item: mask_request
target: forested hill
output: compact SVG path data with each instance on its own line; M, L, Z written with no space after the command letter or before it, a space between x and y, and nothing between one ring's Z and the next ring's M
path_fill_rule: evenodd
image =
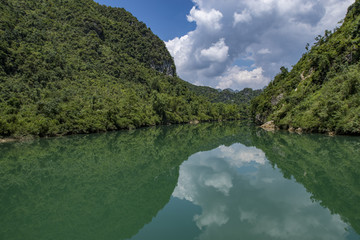
M260 95L262 91L261 89L257 90L254 90L250 88L244 88L243 90L239 91L235 91L231 89L223 89L225 90L215 89L210 87L204 86L198 86L190 84L188 84L188 88L196 94L200 96L203 96L209 98L211 102L218 103L216 102L230 103L234 103L240 105L245 104L243 105L248 105L251 101L254 98Z
M187 88L188 84L177 77L174 62L163 41L153 34L149 28L123 9L102 6L90 0L0 0L0 136L49 135L95 132L160 124L188 122L194 120L201 121L240 118L238 106L220 103L214 104L205 98L196 95Z
M332 31L327 30L323 36L318 36L314 45L302 57L289 73L284 67L259 97L252 102L251 111L253 119L259 123L273 120L278 127L291 129L300 128L305 131L332 132L340 134L360 134L360 1L356 0L354 4L348 8L348 12L341 27Z

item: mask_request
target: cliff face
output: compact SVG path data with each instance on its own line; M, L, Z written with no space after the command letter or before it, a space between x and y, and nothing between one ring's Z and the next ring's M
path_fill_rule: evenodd
M225 111L230 106L219 106L195 95L189 91L185 82L177 77L174 62L163 41L153 34L149 28L124 9L102 6L90 0L1 0L0 5L0 136L49 135L95 132L160 124L188 122L192 120L212 120L237 118L238 112L236 107Z
M251 111L252 117L258 124L273 120L277 126L287 129L301 128L306 131L329 132L335 132L341 134L360 134L360 19L360 1L357 0L349 9L341 27L330 31L326 30L324 36L319 36L315 38L317 42L302 57L289 73L286 68L281 68L281 71L258 98L252 102Z

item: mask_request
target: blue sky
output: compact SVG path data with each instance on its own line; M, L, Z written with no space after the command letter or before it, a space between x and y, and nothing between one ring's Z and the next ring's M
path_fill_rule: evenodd
M149 1L139 0L94 0L97 2L109 6L125 8L126 10L130 12L141 21L145 23L157 35L163 40L167 41L179 36L185 35L188 32L196 28L196 23L191 23L186 20L186 16L194 4L191 0L153 0Z
M197 85L203 85L221 89L230 88L240 90L246 87L257 89L262 88L267 85L279 71L281 66L291 68L299 59L304 52L307 43L313 43L315 35L323 34L326 29L333 30L345 16L347 8L356 0L214 0L112 0L95 0L101 4L116 7L123 7L148 26L164 41L170 53L174 58L178 74L182 79Z

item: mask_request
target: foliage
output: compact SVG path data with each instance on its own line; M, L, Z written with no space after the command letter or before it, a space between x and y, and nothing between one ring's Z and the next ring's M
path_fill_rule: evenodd
M221 89L214 89L210 87L204 86L196 86L189 83L188 86L189 90L195 93L196 95L205 97L214 103L219 103L234 104L239 105L240 110L242 118L249 118L249 105L252 99L253 99L261 94L262 90L254 90L250 88L246 88L240 91L236 91L229 89L219 90Z
M189 91L186 83L177 77L174 63L164 44L144 23L140 22L124 9L102 6L90 0L3 0L0 4L0 136L22 136L31 135L48 136L64 134L97 132L162 124L189 122L193 120L204 121L240 118L240 111L237 106L228 104L212 104L204 97L199 97Z
M316 37L316 42L309 51L304 54L300 60L293 68L291 72L281 71L258 98L252 102L251 109L252 118L259 124L273 119L277 125L283 128L302 128L308 131L326 132L333 131L339 134L360 134L360 45L360 34L359 30L360 24L360 1L357 0L353 5L349 7L347 15L341 27L336 29L332 32L327 30L324 35Z

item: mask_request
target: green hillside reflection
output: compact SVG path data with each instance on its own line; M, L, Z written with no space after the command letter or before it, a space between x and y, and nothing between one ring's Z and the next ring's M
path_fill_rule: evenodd
M311 193L313 200L319 201L321 205L329 209L332 214L339 214L345 222L348 222L359 235L360 233L360 137L355 137L341 136L331 137L324 135L313 134L305 135L292 134L284 132L278 132L274 133L260 130L253 134L251 144L264 151L268 160L275 166L281 170L285 178L293 178L305 187L307 191Z
M0 149L0 239L126 239L137 233L146 223L150 222L169 200L177 182L179 171L179 165L193 153L209 150L227 142L232 143L234 135L241 129L238 124L203 124L194 126L186 125L142 129L129 132L118 132L102 134L75 136L51 139L42 139L31 142L1 144Z
M29 142L0 144L0 239L12 240L19 239L58 239L128 239L134 237L144 226L149 224L168 203L178 183L180 165L196 153L209 151L222 145L229 146L238 143L244 146L238 149L245 152L246 147L254 147L268 159L273 167L279 168L285 178L292 178L305 187L306 191L310 193L312 200L318 202L333 214L338 214L359 234L360 228L360 139L356 137L313 135L300 135L283 132L267 132L251 126L234 122L208 124L167 126L112 133L74 136L50 139L41 139ZM235 199L230 200L237 204L242 202ZM173 224L179 223L178 219L172 219ZM226 197L228 192L224 190L222 194ZM208 180L217 187L217 182ZM233 189L243 189L240 185Z

